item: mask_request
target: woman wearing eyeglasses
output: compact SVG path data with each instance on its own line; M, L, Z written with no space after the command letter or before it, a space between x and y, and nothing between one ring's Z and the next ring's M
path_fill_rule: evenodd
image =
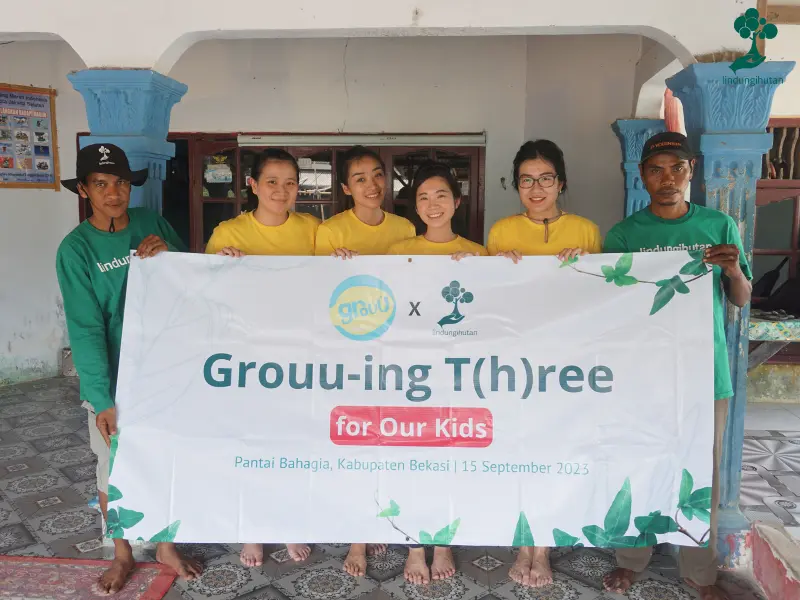
M562 260L589 253L601 253L602 241L597 225L585 218L564 212L558 205L559 196L568 187L563 153L556 144L548 140L527 141L521 146L514 159L513 182L526 212L499 220L490 230L487 245L489 254L508 257L516 263L525 255L556 255ZM508 575L519 584L531 587L541 587L551 584L553 580L549 559L549 547L522 547Z
M558 205L559 196L568 189L565 164L562 150L552 141L540 139L526 142L521 146L514 159L513 184L518 193L526 212L500 220L490 229L487 246L490 255L506 256L516 263L525 255L558 255L562 260L588 253L601 253L602 241L597 225L585 218L564 212Z

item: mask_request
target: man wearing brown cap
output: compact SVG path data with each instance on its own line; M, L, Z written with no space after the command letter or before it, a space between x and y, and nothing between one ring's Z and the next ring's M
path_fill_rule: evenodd
M89 413L90 446L97 456L97 489L104 520L108 517L108 483L111 439L117 432L114 396L120 349L127 274L131 250L136 250L136 257L147 258L168 250L183 250L183 244L169 223L155 212L142 208L129 208L131 185L140 186L147 180L147 170L132 172L127 157L121 149L111 144L95 144L82 149L77 156L77 178L61 181L65 187L90 202L92 214L65 237L57 251L56 266L73 356L80 380L81 396ZM112 594L121 590L135 564L130 544L124 539L114 539L115 557L110 567L99 579L98 586L103 594ZM202 572L199 564L180 555L173 543L159 543L156 560L173 568L185 579L194 579Z
M722 600L728 597L717 586L717 516L719 501L719 463L730 398L733 393L725 333L724 318L727 300L740 308L750 302L752 274L743 250L738 228L731 217L719 211L686 202L683 198L692 178L695 161L686 137L677 132L664 132L651 137L644 145L640 166L642 181L651 198L651 204L614 226L605 239L604 252L615 253L688 250L702 256L703 263L713 269L714 288L713 309L714 341L714 391L715 423L713 456L714 464L710 515L707 511L697 511L697 517L709 523L708 547L681 547L679 561L681 574L687 583L698 590L702 600ZM637 574L646 568L650 560L652 547L619 549L616 553L619 567L603 578L607 591L624 593L632 586Z

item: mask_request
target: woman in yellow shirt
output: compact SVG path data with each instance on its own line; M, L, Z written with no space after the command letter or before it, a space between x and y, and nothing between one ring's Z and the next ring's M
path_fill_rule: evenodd
M271 148L265 150L257 157L250 179L250 185L258 200L256 210L244 212L236 217L220 223L214 230L205 250L207 254L220 254L229 256L258 255L277 255L290 256L313 255L317 230L320 221L312 215L293 211L297 196L299 180L299 168L294 156L283 150Z
M247 255L282 255L286 256L313 255L315 238L319 220L310 214L292 212L297 197L299 180L299 167L294 157L284 150L270 148L261 153L254 164L250 179L250 185L258 200L257 208L221 223L216 227L206 247L206 253L237 257ZM257 567L263 564L263 544L245 543L240 553L240 560L246 567ZM306 560L312 551L307 544L286 544L287 550L291 558L296 561Z
M317 232L315 255L333 255L345 258L350 258L359 254L368 255L383 255L393 243L416 236L416 232L412 223L404 218L382 210L386 186L385 165L378 154L362 146L355 146L344 153L339 168L339 176L343 191L353 199L354 207L323 222Z
M527 142L521 146L514 159L513 184L525 209L524 213L505 218L494 224L489 233L488 250L491 255L505 256L517 263L524 255L557 255L561 261L588 253L601 253L602 241L597 225L585 218L565 212L558 207L558 198L567 188L566 167L562 151L553 141L541 140ZM509 573L512 580L524 586L541 587L551 584L553 580L549 559L549 547L523 547Z
M506 256L517 262L524 255L557 255L563 259L573 257L583 253L601 253L602 241L597 225L587 219L561 210L557 202L559 197L567 188L566 168L562 151L554 142L547 140L527 141L521 146L514 159L513 184L525 209L524 213L502 219L494 224L489 233L487 248L490 255Z
M450 255L456 261L468 256L486 256L488 251L482 246L455 234L452 229L452 219L461 202L461 188L448 166L442 163L430 162L421 165L414 175L410 196L415 199L416 211L426 226L425 234L396 243L389 249L388 254L411 255ZM456 571L451 548L444 546L435 546L431 570L427 566L424 546L415 545L410 547L404 571L404 578L411 583L419 585L427 585L431 579L440 580L452 577Z

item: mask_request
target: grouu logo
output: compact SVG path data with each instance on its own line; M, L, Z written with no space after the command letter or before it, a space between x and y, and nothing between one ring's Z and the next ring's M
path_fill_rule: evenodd
M338 285L331 296L329 308L331 322L342 335L356 341L366 341L378 338L386 332L391 325L395 316L396 304L392 291L381 279L368 275L359 275L348 278Z
M456 324L462 321L465 317L459 310L459 303L471 303L474 299L474 295L463 288L458 281L451 281L449 285L443 288L441 294L445 301L453 304L453 311L439 320L438 323L442 328L446 325Z

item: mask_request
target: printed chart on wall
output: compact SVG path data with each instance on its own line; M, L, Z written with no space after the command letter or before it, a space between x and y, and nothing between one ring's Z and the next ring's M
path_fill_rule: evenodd
M0 188L35 188L60 190L55 117L55 90L49 89L0 84Z

